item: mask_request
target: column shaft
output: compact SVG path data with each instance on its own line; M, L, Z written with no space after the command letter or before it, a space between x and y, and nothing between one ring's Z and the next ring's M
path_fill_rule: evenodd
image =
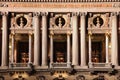
M2 61L1 66L8 66L8 35L7 22L7 14L9 13L3 12L2 15L3 13L2 18Z
M39 20L39 13L37 12L35 13L34 14L33 20L34 28L34 65L39 66L40 60L40 33Z
M81 66L86 66L86 45L85 32L85 13L81 13L81 24L80 22L81 26L81 39L80 37L81 41Z
M53 34L51 34L50 37L50 63L53 63Z
M111 50L112 54L111 57L112 55L112 59L110 60L112 60L112 64L117 66L118 64L118 44L117 31L117 14L116 13L112 13L112 17L111 15L112 19L112 30L111 39L112 37L111 41L112 45L111 43L112 47L112 52Z
M109 58L108 55L109 57L108 50L109 37L107 32L106 37L106 63L109 63Z
M29 33L29 63L33 62L32 61L31 58L32 60L31 56L32 58L32 33Z
M89 33L89 63L92 63L91 58L92 57L91 54L92 49L92 45L91 42L92 44L91 39L91 33Z
M70 66L70 33L68 33L67 36L67 62L69 68Z
M47 66L47 57L48 59L47 54L47 16L46 18L47 14L45 13L41 13L43 14L42 17L42 66Z
M72 65L78 65L78 26L77 15L79 15L75 12L74 14L73 12L72 19L72 31L73 29L72 38Z
M14 36L16 35L12 34L11 33L12 41L12 50L11 54L12 52L11 57L11 63L14 63L14 39L15 37Z

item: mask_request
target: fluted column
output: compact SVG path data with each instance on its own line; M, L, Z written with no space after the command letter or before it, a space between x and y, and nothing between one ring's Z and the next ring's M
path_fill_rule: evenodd
M29 63L33 62L32 61L31 58L32 60L32 33L29 33Z
M72 36L72 65L78 65L78 21L77 17L78 13L77 12L73 12L75 13L72 13L72 33L73 31Z
M14 44L15 34L13 33L11 34L12 42L12 49L11 54L12 52L11 57L11 63L14 63Z
M54 33L52 31L50 34L50 62L52 68L53 60L53 37Z
M40 14L42 14L42 66L47 66L47 57L48 59L47 54L47 13L45 12Z
M80 21L81 27L80 25L81 33L81 39L80 37L81 41L81 50L80 48L81 52L81 66L86 66L86 41L85 36L86 38L85 33L86 35L85 24L85 15L87 14L83 13L80 13L81 15L80 19L81 17L81 23Z
M92 55L91 57L92 48L92 46L91 42L92 44L91 39L92 33L90 31L88 35L89 35L89 46L88 44L89 48L89 64L93 63L92 62L91 59Z
M33 19L34 33L34 65L39 66L40 60L40 30L39 21L39 17L40 13L38 12L33 13L34 15L33 14Z
M69 31L67 34L67 67L70 67L70 62L71 64L70 59L70 48L71 50L70 45L70 37L71 33Z
M3 12L1 13L2 15L2 61L1 66L8 66L8 32L7 21L7 17L8 13L7 12Z
M109 33L107 33L105 34L106 38L106 63L109 63L109 59L108 48L109 44L108 46L109 40Z
M115 13L111 13L111 17L112 21L111 19L112 23L112 27L111 25L112 29L111 38L111 42L112 50L111 48L112 52L111 50L112 54L111 56L112 56L111 60L113 61L111 61L113 65L117 66L118 64L118 43L117 30L117 13L113 12Z

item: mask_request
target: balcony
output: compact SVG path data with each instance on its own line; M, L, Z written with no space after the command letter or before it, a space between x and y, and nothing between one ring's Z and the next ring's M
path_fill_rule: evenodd
M27 63L12 63L9 65L9 69L23 69L21 70L26 69L31 69L32 65L33 64Z

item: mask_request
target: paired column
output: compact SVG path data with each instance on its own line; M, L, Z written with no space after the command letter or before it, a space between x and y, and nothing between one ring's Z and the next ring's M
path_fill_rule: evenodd
M86 66L86 43L85 32L86 34L85 27L85 15L87 14L83 13L79 13L81 14L81 21L80 19L81 23L80 21L81 26L80 27L81 31L80 35L81 33L81 39L80 37L81 41L81 50L80 48L81 52L81 66Z
M29 63L33 62L32 61L31 58L32 60L31 56L32 58L32 33L29 33Z
M111 37L111 41L112 45L111 43L112 47L112 50L111 48L112 51L111 50L112 53L111 57L112 56L111 60L113 61L111 61L113 65L117 66L118 64L118 43L117 30L117 13L113 12L115 13L111 13L111 17L112 21L111 19L112 23L112 30Z
M71 64L70 59L70 37L71 33L69 31L67 34L67 67L70 67L70 62Z
M92 57L91 55L92 47L92 43L91 45L92 41L91 43L91 37L92 33L90 31L88 35L89 35L89 64L92 63L91 58Z
M105 34L106 38L106 63L109 63L109 59L108 48L109 44L108 46L109 40L109 33L107 33Z
M47 66L47 13L45 12L40 14L42 14L42 66Z
M40 32L39 19L40 12L34 12L33 14L33 18L34 32L34 65L39 66L40 60Z
M78 18L77 20L78 16L77 18L78 14L79 13L75 12L73 13L72 14L72 31L73 29L72 38L72 65L78 65Z
M3 12L1 13L2 15L2 61L1 66L8 66L8 32L7 21L7 17L8 13L7 12Z

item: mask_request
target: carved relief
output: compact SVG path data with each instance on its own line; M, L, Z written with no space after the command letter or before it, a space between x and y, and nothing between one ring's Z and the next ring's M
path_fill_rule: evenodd
M109 18L109 13L103 14L93 14L93 17L91 12L89 15L88 23L88 27L91 28L104 28L109 27L109 23L110 19L109 21L110 16Z
M32 13L26 14L16 14L16 17L14 13L12 13L11 16L12 16L11 19L11 27L18 28L27 28L32 27Z
M53 28L69 28L70 26L70 14L57 14L54 16L52 12L51 14L50 23L50 27Z

